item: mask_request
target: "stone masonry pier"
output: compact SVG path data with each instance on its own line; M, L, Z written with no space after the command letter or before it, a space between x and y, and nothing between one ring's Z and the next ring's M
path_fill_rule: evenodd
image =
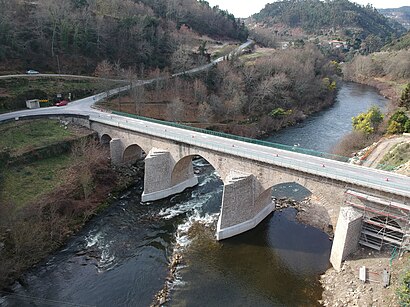
M112 162L116 164L131 163L145 155L145 177L142 201L152 201L164 198L181 192L185 189L195 186L198 182L193 170L192 159L198 156L203 157L214 167L224 184L222 205L217 227L216 239L221 240L234 236L249 230L256 226L274 210L271 195L273 186L283 183L297 183L303 186L325 203L337 204L336 208L342 207L345 203L345 191L352 189L370 195L374 195L403 203L407 206L409 202L409 196L376 188L371 185L367 186L335 178L330 178L319 173L306 171L296 163L302 163L295 160L295 165L291 167L266 162L241 155L195 144L189 139L185 141L174 141L175 136L169 127L164 126L162 135L154 135L122 127L108 124L99 120L90 120L90 128L98 132L102 142L110 144ZM360 215L345 212L338 209L328 211L333 225L336 229L335 247L332 253L332 263L335 267L339 267L342 260L352 251L356 248L358 243L357 230L360 226ZM326 168L325 164L319 164L318 169ZM189 137L194 141L196 134ZM338 217L340 222L336 228ZM338 162L341 166L346 164Z

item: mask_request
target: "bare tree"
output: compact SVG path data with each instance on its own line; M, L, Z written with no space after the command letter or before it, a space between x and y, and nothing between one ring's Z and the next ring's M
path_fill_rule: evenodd
M193 67L193 61L188 50L186 46L180 46L173 54L171 58L171 62L172 68L174 72L183 72Z

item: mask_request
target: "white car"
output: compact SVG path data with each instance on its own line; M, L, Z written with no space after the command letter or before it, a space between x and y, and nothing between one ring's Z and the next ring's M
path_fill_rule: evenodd
M26 73L28 74L32 74L30 75L35 74L39 74L39 72L35 70L27 70Z

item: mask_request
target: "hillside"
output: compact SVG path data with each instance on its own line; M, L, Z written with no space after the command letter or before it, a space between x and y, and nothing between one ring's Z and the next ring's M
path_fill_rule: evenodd
M299 28L303 30L306 34L335 36L334 38L347 39L364 41L367 38L377 42L380 47L385 43L390 41L392 36L399 36L405 32L405 28L398 23L381 15L372 5L363 6L344 0L332 0L328 1L312 0L285 0L265 5L264 9L251 17L252 21L266 27L271 27L279 29L286 29L282 33L275 31L278 35L286 34L288 28L292 29Z
M385 16L389 18L393 19L401 24L410 31L410 6L403 6L405 7L386 9L378 9L379 12Z
M157 82L140 87L121 97L115 97L109 102L104 102L102 107L152 118L183 123L187 125L251 137L256 137L295 123L304 119L309 115L331 105L337 93L338 65L324 56L314 44L306 44L306 46L291 50L281 50L257 48L253 51L220 63L208 71L192 75L185 75L178 78L164 78L161 82Z
M161 0L55 0L29 1L11 0L2 2L0 13L0 71L23 71L30 68L47 72L82 73L92 73L99 62L106 60L120 68L132 68L142 70L149 68L164 68L170 66L173 53L182 45L189 41L197 42L191 38L203 35L216 39L243 40L247 39L247 31L244 25L231 14L216 8L211 8L206 1L186 0L165 1Z
M384 51L394 51L410 49L410 31L404 35L394 40L389 44L388 44L381 49Z

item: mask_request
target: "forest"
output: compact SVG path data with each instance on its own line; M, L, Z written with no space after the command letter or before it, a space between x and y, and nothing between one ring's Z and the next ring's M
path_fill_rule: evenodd
M308 44L301 48L289 50L279 50L254 58L245 55L219 64L207 72L191 76L187 75L179 78L166 78L132 91L130 96L122 99L111 101L109 108L145 116L184 123L196 126L242 135L256 137L291 124L303 119L310 114L332 104L337 91L338 65L328 60L314 44Z
M362 6L347 0L329 0L325 1L315 0L285 0L269 4L260 12L251 16L254 21L270 26L277 24L284 24L292 28L300 27L306 32L318 35L323 34L328 31L342 30L346 36L363 40L371 34L381 40L381 46L386 43L390 42L392 38L402 35L406 30L402 25L381 15L372 5Z
M184 38L181 27L191 29L201 35L208 35L217 39L246 40L248 34L245 25L231 14L217 7L211 8L206 1L186 0L46 0L40 1L0 0L0 70L5 71L33 68L43 71L73 73L89 73L94 71L97 63L106 60L112 63L118 63L123 67L134 67L163 68L170 65L170 57Z

